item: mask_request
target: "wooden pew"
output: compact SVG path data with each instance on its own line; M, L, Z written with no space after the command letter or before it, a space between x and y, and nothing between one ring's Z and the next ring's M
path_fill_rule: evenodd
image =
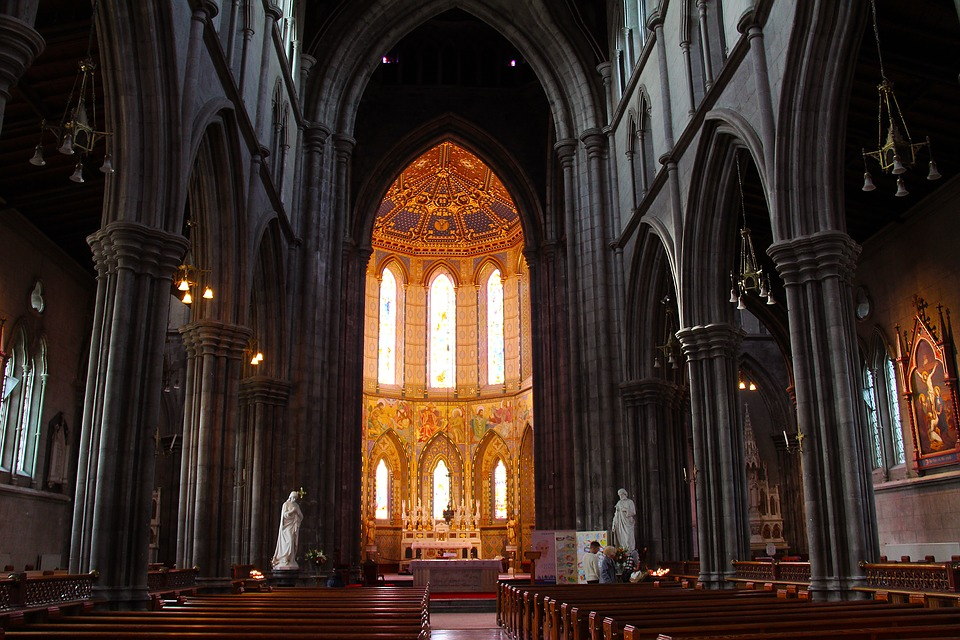
M225 596L196 596L181 598L158 611L116 612L100 612L84 616L69 616L57 622L35 624L0 635L3 639L78 638L149 640L184 638L230 639L245 638L277 638L330 640L334 638L386 640L426 640L429 636L429 589L378 587L352 590L302 589L279 589L273 592Z
M659 638L698 640L718 637L756 640L760 638L805 637L832 638L841 632L851 632L869 629L893 630L906 634L920 627L937 638L942 629L951 629L955 637L960 626L960 610L929 609L907 605L897 605L890 607L856 607L844 610L840 616L821 607L800 612L793 616L775 612L748 620L726 621L720 622L716 619L684 620L682 624L657 624L650 626L652 621L642 621L637 625L630 621L618 633L616 620L608 616L603 622L603 640L653 640Z

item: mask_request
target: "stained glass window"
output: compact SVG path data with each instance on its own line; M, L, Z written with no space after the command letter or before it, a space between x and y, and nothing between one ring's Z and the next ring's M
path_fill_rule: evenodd
M452 280L447 274L441 274L434 279L430 288L429 303L430 330L429 341L430 354L429 371L430 386L437 388L452 388L455 384L455 359L456 303L455 292Z
M892 359L886 355L885 360L886 382L888 399L890 410L891 419L890 423L893 446L893 451L895 459L895 464L903 464L905 460L904 448L901 419L897 394L897 389L896 376Z
M504 380L504 294L500 271L494 270L487 282L487 344L488 384L502 384Z
M494 511L494 518L499 519L507 519L507 475L506 468L502 460L498 460L497 464L494 470L493 479Z
M875 382L873 371L869 367L865 367L863 377L863 397L866 407L868 423L871 433L873 441L873 467L878 468L882 466L882 449L880 425L876 399Z
M443 519L443 512L450 501L450 487L448 473L448 469L442 458L436 465L433 475L433 513L434 519Z
M375 498L376 502L375 517L378 519L389 519L389 474L385 461L381 458L376 468L375 487Z
M396 384L397 307L398 292L396 279L390 269L385 269L381 279L379 297L379 334L378 367L378 382L382 384Z

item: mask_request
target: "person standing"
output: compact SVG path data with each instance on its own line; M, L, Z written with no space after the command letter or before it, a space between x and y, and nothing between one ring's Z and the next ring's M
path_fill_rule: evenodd
M599 583L599 567L600 557L599 559L600 544L596 541L592 541L589 547L589 551L585 553L583 558L584 576L587 584L595 584Z
M616 547L609 545L603 549L603 554L600 559L599 566L599 584L611 584L617 582L616 564L614 560L616 553Z

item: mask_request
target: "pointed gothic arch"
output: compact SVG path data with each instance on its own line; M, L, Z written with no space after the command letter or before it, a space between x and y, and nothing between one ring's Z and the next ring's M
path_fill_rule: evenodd
M389 474L390 487L389 520L391 524L399 522L402 514L402 505L403 487L408 486L409 472L409 463L403 444L393 430L388 430L377 439L367 459L370 461L364 480L367 487L368 502L372 504L372 498L376 489L377 480L376 475L378 462L382 460L386 463Z
M418 462L420 495L424 500L423 508L425 513L434 514L433 493L433 474L440 460L444 461L451 475L450 498L454 505L458 505L465 495L463 483L465 467L461 452L454 442L444 433L437 433L430 438L421 452Z
M473 484L474 494L480 502L480 512L482 524L492 524L495 520L493 509L494 500L492 479L495 467L498 461L503 461L507 471L507 517L518 507L515 503L517 469L515 459L505 441L495 430L491 429L483 437L475 455Z

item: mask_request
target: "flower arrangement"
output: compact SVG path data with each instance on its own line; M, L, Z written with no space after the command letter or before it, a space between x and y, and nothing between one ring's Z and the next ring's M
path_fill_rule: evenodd
M326 563L327 557L322 549L313 548L307 551L304 558L318 567Z

